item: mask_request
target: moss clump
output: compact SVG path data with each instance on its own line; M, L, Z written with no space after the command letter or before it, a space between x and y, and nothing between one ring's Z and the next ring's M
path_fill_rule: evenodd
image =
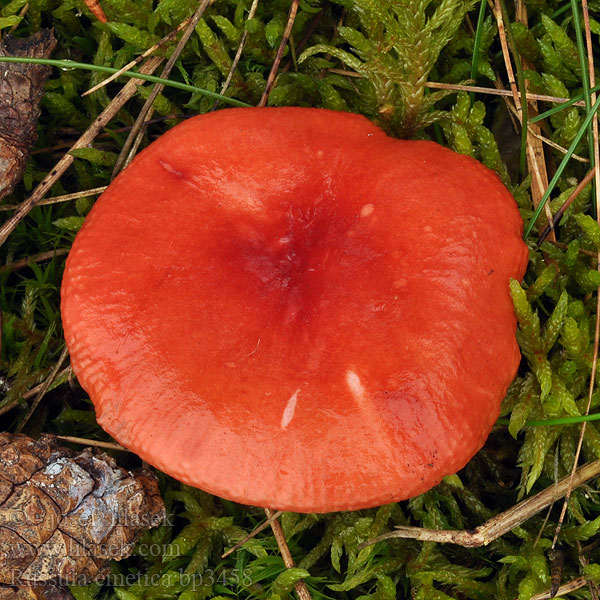
M581 192L556 224L556 239L537 246L533 222L529 228L530 262L525 281L511 283L524 362L503 406L503 417L484 448L462 472L411 501L358 512L324 515L283 514L281 523L297 567L286 570L270 530L265 530L225 560L222 551L236 543L265 518L262 511L220 500L162 476L161 484L171 515L166 525L147 533L131 559L115 564L109 584L72 587L76 600L117 597L121 600L228 598L286 598L301 577L315 598L522 598L550 589L549 549L559 514L538 515L482 550L404 540L391 540L358 550L360 543L405 523L435 529L471 528L569 473L575 457L579 425L539 425L548 418L575 417L585 413L594 363L600 233L593 207L591 183ZM429 81L455 86L473 78L478 86L508 85L496 19L485 6L464 0L418 0L411 2L360 0L301 0L269 104L315 106L362 113L398 136L433 139L484 162L512 189L527 225L540 198L531 196L532 174L518 170L527 149L501 97L426 86ZM104 439L87 397L62 367L31 418L24 422L38 387L53 372L64 348L59 311L59 290L65 255L95 196L91 194L71 201L35 207L0 248L0 307L2 312L1 391L0 411L4 429L13 431L23 423L28 434L48 432ZM543 135L569 151L547 196L551 212L556 215L590 167L590 127L584 123L590 107L585 48L578 33L578 4L538 0L527 3L528 20L508 13L515 53L532 93L587 99L587 106L571 105L543 120ZM102 0L109 24L96 22L81 0L29 0L13 0L0 7L0 32L26 36L43 26L53 27L60 43L54 57L120 68L171 30L197 8L196 0ZM223 94L252 105L260 100L285 27L289 0L262 2L249 20L250 1L217 0L205 14L177 62L171 79L220 93L243 35L248 38L238 66ZM20 203L121 88L116 82L84 98L80 95L105 75L76 69L54 69L46 88L37 145L21 182L3 205ZM74 164L51 190L51 197L109 184L111 169L149 89L142 87L90 147L76 151ZM600 552L590 541L600 526L595 482L573 492L560 542L564 555L563 582L583 575L596 583L600 569ZM167 87L155 101L155 121L146 128L146 143L187 115L212 110L216 101L204 93ZM583 459L600 458L600 430L589 422L583 444ZM565 154L547 145L541 159L551 177ZM600 397L594 385L591 395L592 412L598 409ZM172 41L156 52L167 56L173 49ZM539 112L552 105L539 103Z

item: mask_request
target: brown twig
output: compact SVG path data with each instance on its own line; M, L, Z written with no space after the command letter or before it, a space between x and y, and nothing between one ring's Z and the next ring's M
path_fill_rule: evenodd
M541 135L541 127L536 123L527 123L527 161L529 170L536 174L531 183L531 194L534 207L539 205L548 186L548 175L545 160L543 143L547 143L554 147L554 143ZM523 0L518 0L516 6L517 20L528 27L527 11ZM528 105L532 111L536 114L538 113L538 105L536 101L531 99L529 95L529 80L525 80L525 89ZM522 69L533 71L535 70L535 66L522 56L520 58ZM546 215L552 216L548 206L546 209ZM553 231L548 234L551 238L555 239Z
M19 12L18 15L20 17L24 17L27 13L29 9L29 2L26 2L25 4ZM8 32L9 35L13 34L14 32L17 28L19 24L20 23L14 23Z
M0 273L8 271L12 271L24 268L33 263L37 263L52 259L56 257L64 255L68 253L70 249L57 249L18 260L9 264L0 266Z
M563 154L567 154L569 149L567 149L539 133L540 129L539 128L533 129L534 125L530 125L528 131L531 136L537 139L541 142L546 144L559 152ZM572 152L571 157L576 161L588 164L590 161L589 159L582 157Z
M270 522L271 527L275 537L286 568L293 568L295 565L278 519L273 518L275 511L269 509L265 509L265 512ZM311 597L306 585L303 581L298 581L294 587L299 600L311 600Z
M280 517L283 513L283 511L275 511L272 515L259 525L231 548L229 549L221 555L221 558L226 558L240 548L246 543L250 540L254 538L259 533L268 527L272 522Z
M598 262L598 253L583 248L579 248L578 251L580 253L593 258ZM553 245L559 248L566 250L568 249L568 245L557 241L548 241Z
M238 64L241 58L242 53L247 41L249 34L248 30L245 28L243 33L227 76L225 81L221 87L220 94L224 95L230 84ZM252 4L249 11L247 19L249 21L254 17L258 4L259 0L253 0ZM211 110L215 110L218 106L220 101L218 98L213 105Z
M43 382L42 383L29 390L22 395L22 397L15 400L1 407L0 408L0 416L19 406L21 399L27 399L36 395L47 383ZM70 366L61 371L54 377L54 381L58 380L69 373L71 369Z
M267 82L261 98L258 104L259 107L265 107L272 88L274 84L277 73L285 48L289 39L296 16L299 4L299 0L292 0L289 11L286 26L274 61L268 76Z
M598 113L594 114L592 121L593 149L595 170L595 183L596 213L600 219L600 150ZM588 60L588 64L590 87L594 88L596 84L593 51L593 47L591 35L588 0L582 0L582 7L585 31L586 45ZM596 93L592 92L590 96L590 103L593 105L596 101Z
M22 396L23 399L28 399L36 395L44 387L45 383L44 381L38 385L24 393ZM66 368L59 372L57 374L54 378L54 382L55 381L59 380L65 376L71 376L71 366L67 366Z
M44 396L57 375L63 363L68 358L68 349L65 347L55 365L41 388L36 396L24 418L23 419L16 428L15 431L17 433L21 432L24 427L39 405Z
M562 596L582 588L586 586L586 581L584 577L579 577L574 579L567 583L560 586L557 591L556 596ZM546 591L532 596L530 600L549 600L553 597L551 594L551 590Z
M536 548L544 532L551 515L554 504L552 502L548 507L544 518L542 524L539 529L533 544L533 548ZM552 571L552 563L560 556L552 548L549 552L548 557L550 560L552 585L552 589L556 587L554 583L555 578ZM557 450L554 457L554 477L555 485L558 480L558 467L559 455ZM560 577L559 579L558 585L560 585Z
M144 122L151 118L153 111L153 104L157 96L164 88L164 84L156 83L149 96L146 100L139 113L118 157L112 173L113 178L132 160L142 139ZM160 77L167 80L174 65L194 31L197 24L207 8L214 0L202 0L194 15L190 18L180 39L164 67Z
M539 542L542 536L551 515L553 504L549 504L547 511L541 526L539 529L533 544L533 548L535 548Z
M598 352L600 344L600 286L596 292L597 297L596 308L596 320L595 324L592 366L585 415L589 414L595 385L598 360ZM598 221L600 224L600 159L598 121L597 112L593 118L592 123L594 154L595 164L593 169L595 182L596 202L596 212ZM591 36L588 5L587 0L582 0L582 6L584 19L590 86L595 87L595 79L594 60ZM574 479L588 422L584 421L581 425L580 433L573 462L571 479ZM571 491L573 486L569 486L565 496L554 537L552 548L556 545L562 526L566 512ZM596 94L592 92L590 100L592 104L596 102ZM600 271L600 252L598 258L598 267Z
M557 212L553 219L553 224L552 229L549 224L540 235L537 244L539 246L545 241L548 235L558 224L564 213L587 185L588 185L595 175L595 170L591 169L579 183L564 203ZM595 257L597 253L590 253Z
M535 178L532 180L537 182L537 187L532 193L532 198L534 206L538 205L548 180L547 177L542 144L544 143L563 154L567 154L569 150L541 134L541 128L534 124L529 123L527 135L527 158L529 170L534 172ZM509 99L505 97L504 99L516 132L517 132L520 125L520 121L521 113ZM576 161L588 164L590 159L582 157L575 153L571 153L571 157ZM501 82L496 80L496 85L501 86ZM535 104L532 108L536 111ZM497 88L500 92L501 87ZM545 211L549 214L549 210Z
M66 153L26 200L20 204L18 209L0 228L0 246L4 243L10 234L21 221L40 201L73 162L74 158L71 154ZM73 145L71 149L87 147L95 138L101 130L116 114L121 108L135 93L138 85L144 84L143 80L131 78L121 90L90 126ZM139 69L142 74L151 74L163 60L161 57L152 57Z
M582 550L581 543L577 540L578 559L584 571L588 567L589 563L589 559L585 555ZM589 591L591 600L599 600L598 590L596 585L592 581L588 580L586 582L588 586Z
M105 86L116 79L124 73L129 71L162 46L174 38L182 29L188 25L190 19L186 19L180 23L177 27L166 35L155 44L146 50L140 55L128 63L116 72L81 94L82 98L92 93Z
M315 16L312 20L307 29L306 32L296 47L296 53L300 53L316 29L324 14L325 14L323 7ZM289 71L294 64L294 62L291 58L287 62L283 67L280 72L285 73Z
M438 82L426 82L425 87L433 89L437 89L455 91L462 91L509 97L513 97L513 92L509 90L463 84L457 84ZM532 93L528 92L527 97L532 100L561 104L569 101L569 98L559 97ZM354 71L344 69L332 68L328 68L329 72L356 78L363 78L363 75ZM585 101L581 100L573 103L573 106L585 107Z
M499 0L495 0L493 9L494 15L496 19L502 52L503 56L509 84L514 102L517 109L520 113L521 109L520 94L517 86L511 61L509 49L502 12Z
M409 538L424 541L431 541L441 543L451 543L466 547L478 547L485 546L505 534L557 500L567 492L571 483L571 476L567 476L559 481L533 496L524 500L506 511L494 517L472 530L436 530L405 526L400 526L394 531L372 539L360 545L359 549L383 540L394 538ZM577 470L572 480L574 487L578 487L590 479L600 474L600 459L583 466Z
M4 406L0 407L0 416L8 412L20 405L20 399L17 399Z
M162 115L144 123L144 126L157 123L163 122L170 119L186 119L191 117L191 115L184 115L180 113L172 113L170 114ZM65 142L37 149L32 151L30 155L34 155L46 153L71 147L71 143L63 143ZM119 133L131 131L132 126L124 126L119 128L111 129L111 133L102 133L97 136L98 139L112 138L113 135Z
M433 89L438 89L458 91L463 91L494 95L509 97L513 97L513 92L509 90L469 85L454 84L450 84L434 82L427 82L424 86ZM565 98L532 93L528 92L527 97L532 100L542 101L552 103L561 103L568 102L570 98ZM572 105L577 106L585 106L585 101L577 101ZM342 70L335 70L336 72ZM332 68L330 71L334 71ZM348 74L346 71L344 74Z
M528 128L526 150L529 169L532 173L532 198L535 208L538 205L548 184L548 180L543 155L543 151L538 141L532 137ZM511 60L501 6L499 0L494 0L493 12L496 19L505 67L519 121L523 127L523 112L520 94L517 85ZM552 214L547 202L544 209L548 223L552 228ZM528 95L527 89L522 90L526 103Z
M115 450L119 451L123 451L130 452L127 448L115 443L99 441L90 439L71 436L58 435L48 434L57 439L62 441L90 446Z
M99 194L106 190L107 186L99 187L63 195L53 197L42 200L36 204L38 206L56 204L93 195ZM0 205L0 211L16 210L20 205Z
M0 416L10 411L20 405L22 399L29 399L37 394L47 385L45 381L32 388L13 401L0 407ZM50 384L59 380L66 375L70 375L71 367L69 366L56 374ZM1 334L2 324L0 320L0 332ZM0 318L1 316L1 310L0 312Z

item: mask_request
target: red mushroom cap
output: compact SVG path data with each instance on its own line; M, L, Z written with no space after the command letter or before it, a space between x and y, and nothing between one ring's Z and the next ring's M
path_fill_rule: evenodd
M156 140L113 182L97 202L76 239L67 263L62 290L62 317L74 371L96 406L98 421L114 438L150 463L181 481L238 502L304 512L358 509L413 497L463 467L483 444L498 416L500 404L521 357L514 337L516 324L508 288L509 279L523 277L528 252L521 238L522 224L514 200L495 174L477 162L430 142L393 140L366 119L353 114L306 108L226 109L190 119Z

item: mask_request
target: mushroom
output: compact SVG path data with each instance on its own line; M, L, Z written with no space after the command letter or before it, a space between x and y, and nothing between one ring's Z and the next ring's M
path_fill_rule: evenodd
M499 413L500 404L519 364L515 319L508 288L510 278L522 278L528 258L515 201L493 172L472 159L431 142L394 140L362 116L319 109L291 108L227 109L193 118L173 128L143 151L100 197L73 243L62 285L62 316L74 372L96 406L98 421L114 438L153 465L181 481L238 502L301 512L322 512L363 508L408 498L425 491L464 466L483 445Z

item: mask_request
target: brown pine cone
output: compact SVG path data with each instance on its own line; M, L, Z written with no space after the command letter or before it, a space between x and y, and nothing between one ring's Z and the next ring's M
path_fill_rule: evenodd
M59 445L49 436L36 441L22 434L0 433L0 600L15 600L33 597L51 599L70 597L61 583L85 583L100 580L108 574L108 561L129 557L143 530L158 526L165 516L165 509L154 474L144 470L129 472L119 467L110 456L87 449L77 455Z

